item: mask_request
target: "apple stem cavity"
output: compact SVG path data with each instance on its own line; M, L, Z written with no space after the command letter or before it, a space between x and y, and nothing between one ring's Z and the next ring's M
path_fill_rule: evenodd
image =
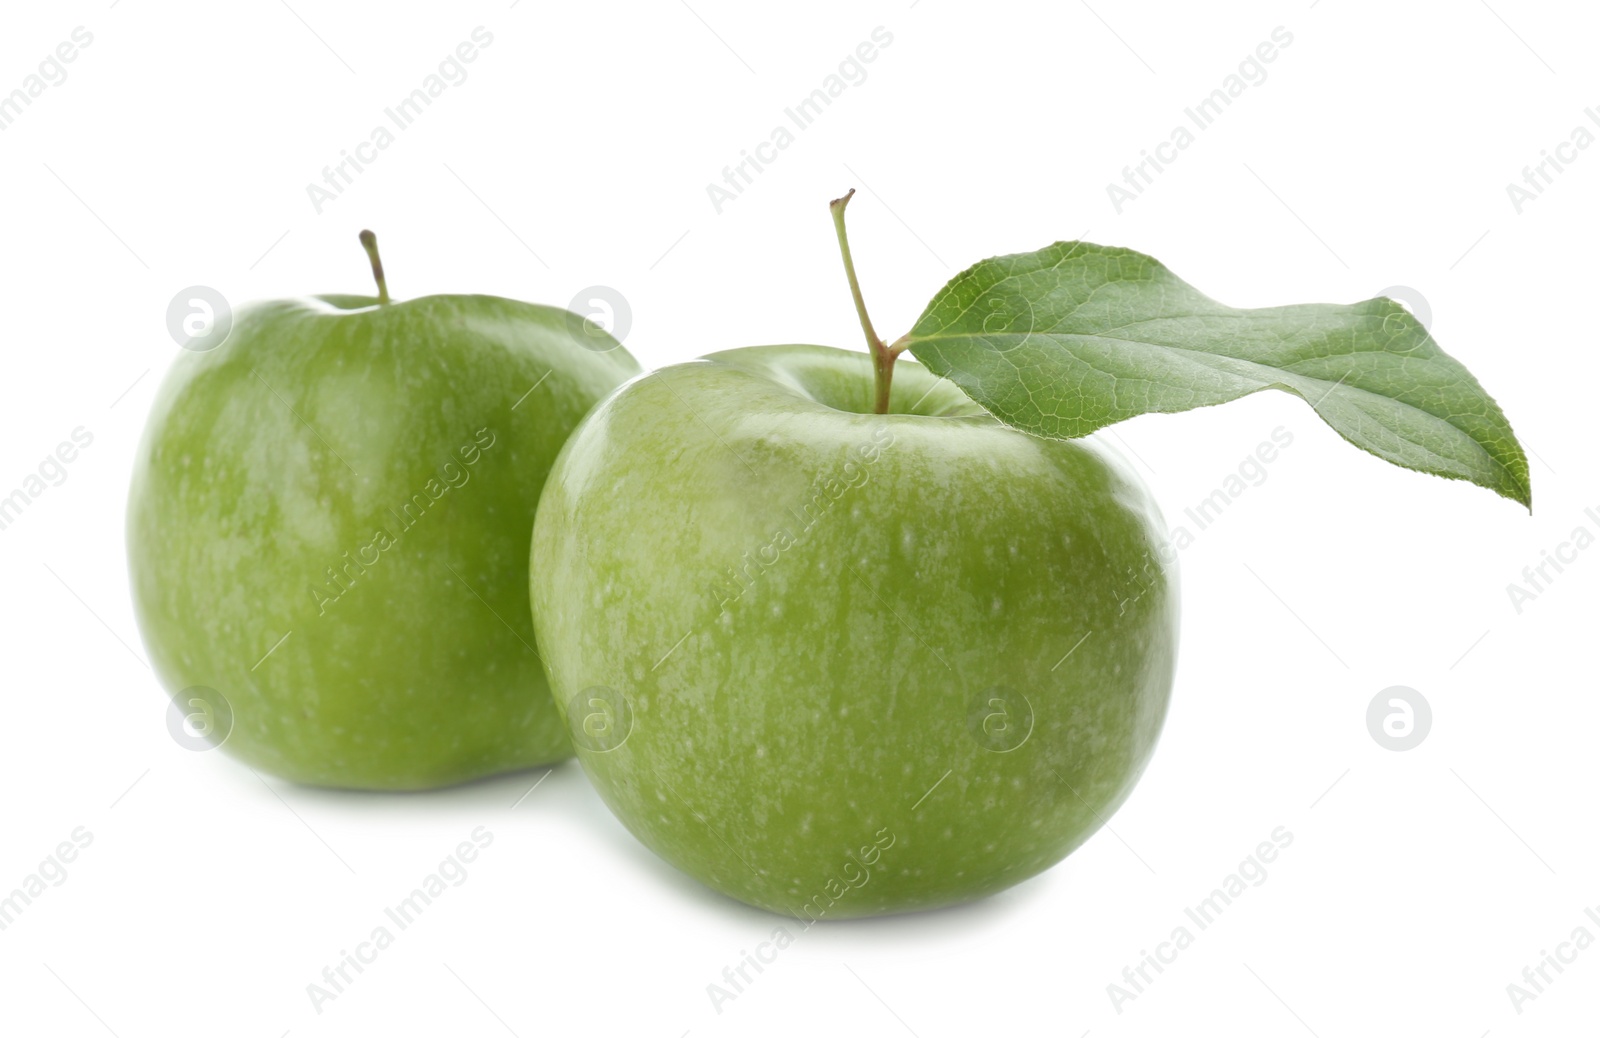
M849 192L829 203L845 270L857 313L873 359L874 373L874 414L888 414L891 385L895 360L905 347L897 345L893 348L877 335L867 311L853 262L845 226L845 208L856 192L853 187Z
M374 232L364 229L359 234L359 239L369 258L373 274L378 290L378 303L385 306L391 302Z

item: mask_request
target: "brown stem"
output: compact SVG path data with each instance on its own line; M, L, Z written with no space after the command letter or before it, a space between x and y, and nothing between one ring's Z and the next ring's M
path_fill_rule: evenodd
M845 208L856 191L852 188L847 194L830 202L830 209L835 226L846 274L861 326L873 360L874 376L874 414L888 414L891 385L895 360L899 350L891 349L876 333L866 308L853 262L845 226Z
M370 230L362 230L359 235L359 239L369 258L374 276L378 289L378 301L380 305L385 305L391 302L382 265L377 246L375 234Z

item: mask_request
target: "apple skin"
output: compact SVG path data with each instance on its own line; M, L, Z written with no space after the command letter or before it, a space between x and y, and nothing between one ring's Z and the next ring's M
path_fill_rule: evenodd
M618 818L658 855L727 896L807 921L929 909L993 894L1049 867L1085 841L1126 798L1150 757L1165 715L1175 666L1178 625L1177 572L1157 507L1131 467L1099 440L1045 441L1002 426L955 388L905 358L897 362L889 416L871 415L871 362L866 354L796 344L725 351L633 381L598 406L571 437L550 475L535 524L530 584L539 643L584 768Z
M578 336L602 334L565 310L485 296L436 296L381 305L370 297L332 296L255 304L237 314L229 339L211 352L180 354L160 389L135 461L127 514L131 585L136 615L155 670L172 697L197 684L220 692L233 713L223 747L253 767L306 784L367 789L421 789L565 759L572 752L537 658L526 591L527 546L540 489L566 436L596 401L640 369L631 356L607 336L600 350L584 348Z

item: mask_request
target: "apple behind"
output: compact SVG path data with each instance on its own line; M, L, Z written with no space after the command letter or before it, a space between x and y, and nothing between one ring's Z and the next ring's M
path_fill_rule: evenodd
M155 670L185 713L197 699L223 715L222 746L254 768L307 784L373 789L427 788L563 759L571 753L537 655L526 593L526 550L540 489L567 435L597 400L639 369L616 341L597 351L593 331L566 310L483 296L432 296L398 304L347 296L255 304L238 313L230 338L215 350L180 355L160 388L135 464L128 509L128 543L135 612Z

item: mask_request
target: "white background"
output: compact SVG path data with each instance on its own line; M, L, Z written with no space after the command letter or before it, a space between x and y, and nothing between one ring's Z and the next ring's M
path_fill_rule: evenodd
M1600 940L1600 841L1594 830L1598 549L1585 553L1518 614L1505 589L1600 508L1594 456L1596 147L1517 212L1506 190L1600 104L1592 14L1577 4L1311 2L1211 4L905 2L550 4L155 3L126 0L8 9L0 42L0 94L15 88L79 25L94 41L0 136L0 279L6 303L0 493L10 493L79 425L95 442L0 538L5 635L0 894L21 882L79 825L94 841L0 937L0 1031L70 1035L631 1034L1173 1035L1196 1028L1242 1035L1569 1035L1600 1010L1600 944L1586 950L1518 1013L1506 988L1581 925ZM156 385L177 352L163 314L185 285L214 285L232 300L370 289L356 230L376 228L397 296L469 290L566 305L585 285L615 286L632 306L627 346L649 367L765 341L860 345L824 204L851 186L856 259L880 331L898 336L946 279L974 260L1077 236L1151 252L1204 292L1236 306L1358 300L1399 284L1427 300L1437 338L1495 394L1531 455L1534 515L1481 489L1400 471L1345 445L1300 402L1280 394L1117 427L1174 525L1281 424L1295 442L1183 555L1184 640L1171 713L1152 765L1111 826L1050 872L988 901L928 915L814 927L718 1013L706 990L783 921L709 893L656 859L609 816L575 764L418 796L340 795L260 779L222 753L187 753L172 740L129 606L121 525L130 459ZM495 837L468 874L318 1015L306 990L478 825ZM451 89L319 215L305 191L480 24L494 41ZM1195 944L1119 1013L1106 991L1279 825L1294 842ZM737 200L716 212L705 191L881 25L894 42ZM1257 82L1119 214L1105 191L1281 25L1294 37ZM1386 750L1367 732L1367 703L1391 685L1412 686L1432 704L1433 729L1415 750Z

